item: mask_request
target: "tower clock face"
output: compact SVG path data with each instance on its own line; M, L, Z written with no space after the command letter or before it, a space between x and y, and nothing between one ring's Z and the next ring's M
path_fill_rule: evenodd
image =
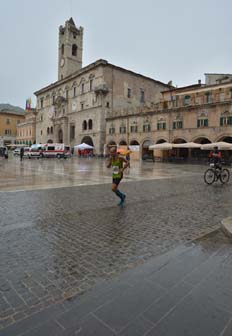
M65 63L65 59L63 58L61 58L60 62L60 66L63 67Z

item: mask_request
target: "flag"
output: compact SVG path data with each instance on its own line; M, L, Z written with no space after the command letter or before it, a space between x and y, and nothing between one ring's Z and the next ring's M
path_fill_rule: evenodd
M27 98L29 99L26 99L26 110L30 110L31 108L31 98Z

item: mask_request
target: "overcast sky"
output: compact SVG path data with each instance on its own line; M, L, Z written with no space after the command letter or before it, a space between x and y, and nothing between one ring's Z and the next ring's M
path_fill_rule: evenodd
M35 99L33 92L57 80L58 72L58 27L72 16L77 26L84 26L83 61L83 67L101 58L114 64L148 76L166 83L170 80L179 87L196 83L198 79L204 80L204 73L210 72L217 73L232 73L232 42L231 38L232 28L232 0L226 0L97 0L0 0L0 103L8 103L25 108L26 98L31 97L35 105Z

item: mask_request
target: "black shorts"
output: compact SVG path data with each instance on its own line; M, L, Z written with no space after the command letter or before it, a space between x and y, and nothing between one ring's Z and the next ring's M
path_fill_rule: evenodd
M122 178L113 178L112 183L112 184L116 184L118 186Z

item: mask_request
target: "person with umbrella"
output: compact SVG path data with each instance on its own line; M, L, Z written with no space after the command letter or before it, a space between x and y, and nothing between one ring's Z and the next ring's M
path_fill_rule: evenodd
M118 187L123 177L123 171L128 167L129 163L125 158L121 156L117 153L117 149L113 146L110 150L110 158L106 168L108 168L112 167L112 191L120 198L120 202L118 204L119 206L123 206L125 201L126 195L119 190Z

